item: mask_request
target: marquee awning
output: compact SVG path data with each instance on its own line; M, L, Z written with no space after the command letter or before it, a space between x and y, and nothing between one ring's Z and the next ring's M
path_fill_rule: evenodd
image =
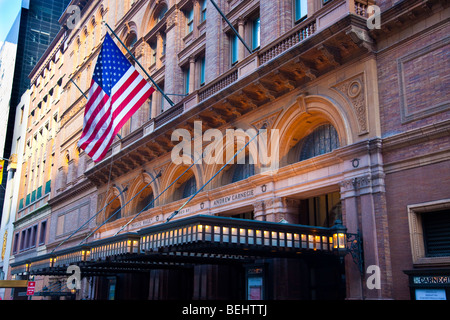
M127 233L58 251L32 259L11 264L12 274L51 275L66 274L68 265L78 265L84 274L99 275L115 274L123 272L144 272L150 269L177 268L198 264L242 263L249 262L265 257L297 257L306 255L333 254L332 228L319 227L212 216L198 215L192 217L176 220L142 229L135 233Z

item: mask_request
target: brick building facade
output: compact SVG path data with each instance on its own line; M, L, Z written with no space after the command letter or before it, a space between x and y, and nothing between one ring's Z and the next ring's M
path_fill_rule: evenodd
M436 296L450 297L448 278L449 266L448 242L434 239L428 226L444 225L437 232L448 240L449 180L448 1L283 0L215 1L248 47L249 51L235 36L231 27L209 1L74 1L70 4L81 6L80 28L65 28L62 48L64 71L52 170L47 242L42 254L31 259L17 253L11 262L13 276L38 276L48 286L65 280L64 269L73 264L80 266L83 278L77 298L100 299L416 299L437 290ZM125 125L103 161L95 163L76 145L82 130L85 99L77 87L87 94L103 35L108 31L105 21L133 53L146 72L127 55L144 77L147 73L170 98L173 105L157 91ZM183 131L202 147L213 147L217 155L229 160L228 150L237 151L236 144L225 139L227 129L255 130L267 128L271 147L275 145L279 155L279 167L267 169L261 161L228 164L199 162L191 166L187 155L185 163L175 164L171 155L179 140L172 138L176 128ZM351 252L341 259L336 254L333 227L340 219L347 229ZM381 7L381 29L368 28L367 17L370 3ZM194 135L198 127L203 134L217 128L223 137L213 141ZM373 288L368 285L370 266L376 266L380 285ZM247 159L258 159L258 145L250 144L243 151ZM425 285L433 277L447 278L436 287ZM68 10L60 21L71 17Z

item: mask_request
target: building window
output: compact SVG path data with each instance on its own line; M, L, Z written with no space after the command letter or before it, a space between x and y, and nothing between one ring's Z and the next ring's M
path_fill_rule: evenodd
M422 220L422 224L424 237L425 257L433 257L450 256L450 208L449 210L430 212L423 215Z
M252 48L253 50L257 49L260 45L260 17L258 17L252 21Z
M14 254L16 254L19 246L19 233L16 233L14 239L13 255Z
M203 58L200 58L200 86L203 86L205 83L205 57L201 57Z
M157 51L157 46L156 42L152 42L151 44L150 42L151 54L152 52L151 61L151 65L155 64L156 63Z
M24 248L26 250L30 248L31 247L32 235L32 229L31 227L26 230L26 240Z
M192 176L190 179L185 182L183 189L183 193L182 198L186 198L194 194L197 190L197 188L195 176Z
M160 22L164 17L168 9L167 10L167 6L163 5L160 9L160 10L157 16L156 17L156 23Z
M255 174L255 171L253 162L251 156L247 155L246 155L244 164L235 164L234 166L234 170L232 180L232 182L235 182L243 180Z
M51 191L51 180L48 180L45 185L45 195L49 194Z
M445 199L430 202L414 204L407 207L413 264L417 266L432 266L450 263L450 199Z
M21 232L20 241L20 251L23 251L25 249L26 245L26 230L24 230Z
M110 205L110 209L106 217L106 219L109 219L108 222L111 222L121 218L121 204L119 199L117 199L113 201L114 202Z
M326 124L318 127L313 132L303 139L303 143L300 154L300 161L301 161L323 154L330 152L335 149L339 147L339 138L336 129L330 124Z
M146 210L150 209L154 207L154 196L150 189L150 192L142 195L140 198L138 203L136 207L136 213L138 213L144 210L145 209Z
M160 100L160 113L163 113L164 111L164 106L165 100L164 96L160 93L159 92ZM164 91L164 82L159 84L158 85L163 93Z
M42 223L41 221L40 232L39 241L39 245L41 245L45 244L46 233L47 221L43 221Z
M294 12L295 16L294 17L296 22L302 19L307 16L307 0L294 0Z
M201 3L201 8L200 23L206 20L207 4L207 0L203 0Z
M193 30L194 12L194 11L192 8L185 13L187 22L187 34L191 33Z
M150 97L148 101L148 120L151 120L152 118L152 113L153 105L151 97Z
M238 35L232 34L230 38L231 46L231 65L233 65L238 62L238 48L239 40L237 36Z
M189 86L190 78L190 68L188 67L189 68L185 68L183 72L184 74L184 83L185 93L186 95L189 94L189 90L190 90Z
M137 41L137 37L135 33L131 33L128 37L126 42L126 46L130 49L134 47L134 46Z
M166 35L163 31L161 34L162 42L162 56L164 56L166 52Z
M36 225L31 228L31 235L30 248L34 248L36 246L37 234L37 230L38 226Z
M20 116L20 124L22 124L23 120L24 110L24 106L21 107Z

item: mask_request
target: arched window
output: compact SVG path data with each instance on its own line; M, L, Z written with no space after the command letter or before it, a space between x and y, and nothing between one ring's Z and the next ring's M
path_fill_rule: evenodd
M136 213L141 212L145 207L145 211L154 207L154 201L153 203L154 197L153 191L143 195L139 200L136 207Z
M195 176L192 176L190 179L185 182L183 189L183 193L182 198L186 198L194 194L197 190L196 181Z
M251 162L251 156L247 155L246 155L244 164L235 164L234 167L233 177L232 178L232 182L235 182L243 180L255 174L254 165L252 160Z
M110 204L107 216L106 217L107 220L110 216L111 218L107 221L110 222L111 222L121 218L121 204L119 199L117 198Z
M137 41L137 35L135 33L131 33L127 38L126 42L126 46L130 49L134 47L134 45Z
M303 142L300 154L300 161L304 160L320 155L330 152L335 149L339 147L339 138L336 129L330 124L325 124L318 127L311 133L307 137L303 139Z
M167 11L168 10L166 5L163 5L159 10L156 16L156 23L157 23L162 20Z

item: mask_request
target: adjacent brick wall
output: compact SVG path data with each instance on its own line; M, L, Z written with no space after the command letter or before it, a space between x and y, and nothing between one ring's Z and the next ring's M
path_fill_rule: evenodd
M392 277L393 285L394 299L410 299L408 283L408 278L402 271L413 268L411 250L407 210L408 205L443 199L449 197L450 183L450 161L446 161L430 165L417 167L412 169L400 171L386 175L385 181L386 187L386 199L388 214L390 248L391 252L393 272Z
M386 41L392 44L391 48L383 51L378 57L378 74L380 98L380 113L382 133L385 137L433 123L442 120L450 118L449 99L450 75L450 57L448 53L448 46L443 43L450 33L450 25L447 24L417 35L404 43L400 42L400 36L394 37Z

